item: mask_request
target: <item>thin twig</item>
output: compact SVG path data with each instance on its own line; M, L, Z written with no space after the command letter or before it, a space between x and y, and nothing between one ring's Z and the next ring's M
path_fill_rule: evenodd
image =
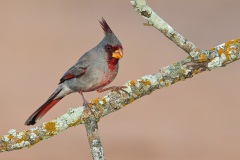
M198 50L196 46L191 42L189 41L180 34L165 21L156 14L147 4L145 0L132 0L130 2L134 8L137 13L138 13L147 20L146 26L152 26L159 30L162 33L168 38L172 41L178 46L186 52L192 57L194 57L194 53Z

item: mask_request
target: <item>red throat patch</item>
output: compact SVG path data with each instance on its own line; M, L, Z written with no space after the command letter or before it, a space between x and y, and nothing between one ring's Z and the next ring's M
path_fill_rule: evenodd
M112 57L111 54L108 54L108 58L107 62L108 64L108 68L110 71L114 71L115 69L116 64L118 63L118 59Z

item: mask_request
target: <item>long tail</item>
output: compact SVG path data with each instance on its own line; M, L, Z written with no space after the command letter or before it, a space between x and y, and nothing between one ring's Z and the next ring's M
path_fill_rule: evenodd
M62 88L58 87L60 88L57 88L56 90L43 105L38 108L30 117L26 120L25 125L33 125L45 115L54 105L60 101L63 97L55 99L58 94L62 91Z

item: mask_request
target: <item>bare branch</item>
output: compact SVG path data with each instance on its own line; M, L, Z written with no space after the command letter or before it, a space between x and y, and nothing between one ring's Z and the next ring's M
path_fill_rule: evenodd
M152 26L159 30L162 33L168 38L172 41L178 46L186 52L193 57L194 57L194 54L192 55L193 52L196 52L197 48L193 43L189 41L176 31L166 22L155 13L147 4L145 0L132 0L130 2L134 8L136 12L143 16L148 22L144 25L151 26Z

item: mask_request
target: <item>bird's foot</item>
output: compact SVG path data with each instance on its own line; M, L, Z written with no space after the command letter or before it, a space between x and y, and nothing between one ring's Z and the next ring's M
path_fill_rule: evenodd
M114 91L120 94L119 90L120 92L120 90L126 93L126 94L130 94L128 92L123 89L128 87L126 86L113 86L111 87L98 89L97 92L99 93L109 90Z
M95 115L93 111L92 110L92 109L87 101L84 101L83 104L83 106L87 107L94 116L95 118Z
M84 97L82 91L78 92L81 94L83 101L83 106L84 106L89 110L90 110L91 113L98 122L99 120L95 114L92 110L92 109L87 101Z
M91 103L89 103L85 100L84 99L83 106L84 106L88 109L97 121L99 121L99 120L93 111L89 104Z

